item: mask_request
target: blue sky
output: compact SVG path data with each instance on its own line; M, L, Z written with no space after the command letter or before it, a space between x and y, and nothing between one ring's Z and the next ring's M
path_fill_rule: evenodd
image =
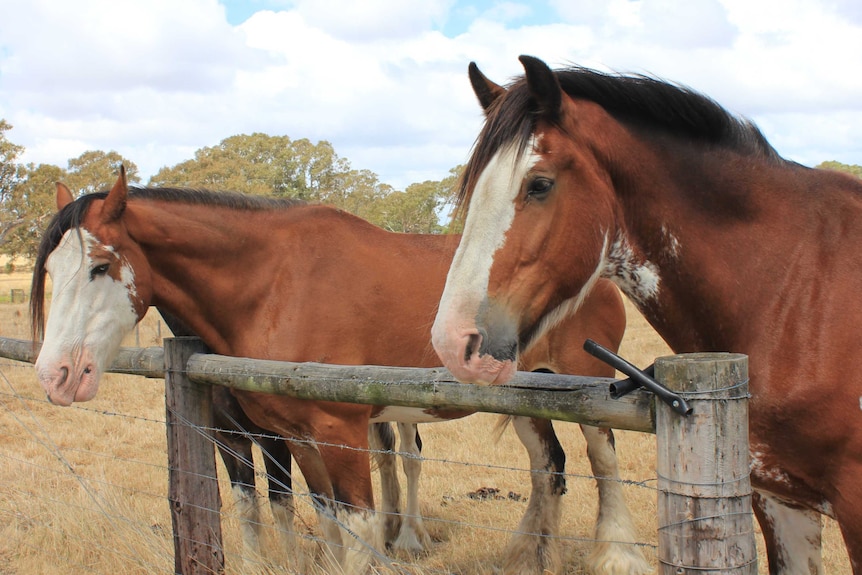
M266 10L276 11L290 7L291 2L275 0L221 0L220 3L226 8L226 16L228 23L235 26L240 25L255 13L259 11Z
M547 0L543 2L442 0L89 0L62 3L55 0L0 0L0 116L14 126L6 137L26 148L25 161L63 166L87 150L116 151L137 164L144 181L160 169L192 158L195 151L237 134L258 132L328 142L355 168L370 170L399 190L414 182L441 179L466 159L483 120L465 72L472 60L491 78L502 84L521 72L519 54L536 55L555 67L573 63L605 70L653 74L706 93L733 112L755 120L781 155L810 166L828 159L862 165L862 13L862 1L842 0Z
M521 4L515 9L515 3L507 3L491 0L463 1L452 2L446 17L434 23L434 29L438 30L448 37L452 38L466 32L471 24L479 15L499 10L505 10L504 5L513 6L508 12L508 25L535 25L550 24L556 22L555 13L546 2L533 1ZM276 11L289 9L297 3L286 0L221 0L220 2L225 8L228 22L233 25L240 25L257 12L265 10Z

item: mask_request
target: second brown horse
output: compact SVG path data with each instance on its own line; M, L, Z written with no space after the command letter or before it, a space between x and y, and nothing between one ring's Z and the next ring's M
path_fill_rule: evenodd
M46 271L52 275L54 291L44 342L36 367L40 381L53 402L64 405L93 398L99 378L124 336L153 304L177 317L204 340L213 352L225 355L294 361L429 367L440 363L430 344L429 331L459 237L389 233L338 209L222 193L169 189L129 189L122 174L110 192L58 200L63 207L43 238L34 273L33 326L43 326L42 298ZM332 561L346 572L362 572L380 541L379 515L374 512L367 429L371 420L431 421L452 415L307 400L265 394L233 391L243 410L258 425L293 440L287 444L315 497L338 523L322 519ZM539 573L555 567L553 534L558 530L560 496L564 493L563 454L549 421L515 418L515 427L529 452L534 474L529 506L505 557L506 573ZM580 350L586 336L616 350L625 326L624 310L616 288L604 282L594 290L580 311L547 335L521 362L524 369L607 376L613 372ZM597 545L592 557L593 571L604 573L637 573L649 569L633 542L632 524L621 493L610 430L584 429L594 473L599 479L600 505L596 538L607 541Z

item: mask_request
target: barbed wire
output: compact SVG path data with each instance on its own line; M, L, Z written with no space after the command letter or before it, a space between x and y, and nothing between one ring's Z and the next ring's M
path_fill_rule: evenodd
M165 493L148 492L138 489L131 488L128 486L112 482L104 479L100 479L93 477L86 477L87 480L94 484L119 489L125 491L131 495L138 496L147 496L156 499L165 499ZM22 465L36 471L58 475L69 475L61 469L50 468L44 465L40 465L29 460L13 456L7 453L0 453L0 457L4 458L8 461ZM9 482L0 479L0 484L4 483L9 484ZM163 466L159 466L160 469L167 469Z
M98 493L92 489L83 476L79 475L71 464L65 457L59 447L53 440L41 422L29 408L26 402L21 402L24 408L25 413L34 424L32 429L17 413L12 411L6 403L2 404L7 413L41 445L49 453L63 466L67 469L70 475L75 479L103 517L116 527L115 519L106 511L106 503ZM1 369L0 372L0 381L12 392L13 396L17 396L17 391ZM126 545L128 555L136 561L145 562L143 558L138 556L125 539L121 539Z
M53 455L82 487L96 506L96 511L110 521L122 521L124 517L112 515L99 500L98 494L91 485L124 489L131 493L166 500L166 495L139 491L104 480L100 481L80 476L62 453L81 453L119 461L123 463L139 463L156 467L161 466L79 448L64 447L62 451L56 446L27 405L34 402L45 404L45 399L19 394L0 368L1 375L10 391L0 391L0 398L19 403L30 416L34 423L31 427L13 412L8 405L2 405L25 433L22 437L31 441ZM628 485L651 489L647 484L654 482L655 477L639 481L611 478L598 478L589 475L564 473L490 464L485 464L442 458L434 458L419 456L407 452L385 449L380 450L357 448L305 439L292 439L292 441L366 452L372 455L385 455L416 459L422 462L469 467L480 467L511 472L539 473L561 475L565 478L616 481ZM504 533L550 537L546 534L528 533L466 521L422 516L424 521ZM76 405L71 408L103 416L125 418L136 421L165 425L165 421L122 413L112 410L97 409ZM207 434L216 446L227 447L210 436L216 431L244 436L255 440L281 438L277 435L253 434L236 430L222 430L211 427L195 427L197 432ZM297 500L311 506L316 514L327 512L326 507L320 505L318 497L306 491L297 492L295 486L290 486ZM555 535L554 538L564 541L584 543L596 543L594 538ZM310 534L312 528L305 524L306 532L297 536L322 544L327 542ZM389 568L397 572L399 566L378 553L376 558ZM0 363L0 367L14 368L29 367L26 363ZM646 543L615 542L651 548L655 548L654 544ZM62 500L45 497L45 500L55 504L70 504ZM3 454L3 456L20 464L32 463ZM134 560L135 552L129 548L126 559ZM152 526L137 526L142 532ZM247 465L253 466L253 462L244 460ZM50 470L56 473L64 473L57 470ZM241 521L243 517L233 516ZM189 425L181 421L179 425ZM369 547L370 552L377 553Z
M26 537L26 532L18 536L12 535L5 535L10 538L4 540L4 545L18 550L19 554L22 549L28 549L35 555L46 555L46 550L42 546L30 543ZM89 573L94 571L93 565L75 561L66 554L60 553L52 553L49 558L52 562L56 561L68 566L71 573ZM152 561L141 563L139 557L130 556L115 550L103 548L102 549L108 551L119 559L134 561L149 572L156 572L160 570L160 565ZM67 532L48 523L44 523L39 526L62 535L69 535ZM165 566L173 563L172 550L164 549ZM0 517L5 514L0 509Z
M346 450L364 452L374 455L393 455L426 463L435 463L468 467L479 467L498 470L562 476L567 479L600 480L656 490L648 484L656 482L656 478L634 479L599 477L589 474L581 474L492 464L486 463L478 464L474 462L437 457L431 457L398 450L386 449L361 448L326 442L310 438L285 438L277 434L261 433L202 426L197 427L211 433L217 432L228 435L234 435L256 440L266 439L286 440L294 443L312 445L322 447L335 447ZM75 410L113 417L119 417L163 425L167 422L163 419L154 419L110 410L90 408L76 403L66 409ZM48 404L46 398L12 394L0 390L0 397L9 396L42 404ZM0 363L0 368L4 367L4 363ZM440 420L441 423L451 420Z

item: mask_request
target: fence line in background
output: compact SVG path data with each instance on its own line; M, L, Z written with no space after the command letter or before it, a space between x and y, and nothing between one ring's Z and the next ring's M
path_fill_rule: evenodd
M381 454L419 460L424 463L430 463L504 470L510 472L517 472L547 474L556 474L561 472L542 470L533 470L523 467L515 467L507 465L480 464L467 461L420 455L397 450L348 447L310 439L291 439L292 442L313 444L318 446L331 447L360 451L373 455ZM83 404L76 404L66 409L93 413L110 417L117 417L165 426L167 421L117 411L91 408ZM644 487L654 491L656 487L648 487L646 483L656 483L655 476L645 480L600 478L593 475L562 472L561 475L568 479L613 481L625 485ZM100 456L123 462L148 465L152 464L89 450L82 450L72 447L65 447L63 451L70 452L80 451L91 456ZM281 437L273 434L217 429L222 433L246 436L256 441L262 439L281 439ZM43 397L26 396L0 390L0 398L10 398L39 403L46 403ZM0 374L4 367L24 369L21 365L0 363ZM202 431L213 432L218 431L215 427L201 427Z
M468 469L468 474L470 468L500 470L516 473L556 473L543 470L532 470L528 467L470 462L466 460L419 456L394 450L382 450L350 448L359 451L364 451L370 455L385 454L418 459L425 463L462 466ZM139 422L145 425L154 425L164 429L166 423L164 418L142 416L112 409L94 408L86 404L77 403L72 406L58 411L64 413L70 411L127 420L132 424ZM424 521L440 525L439 529L446 529L441 526L453 526L497 532L511 536L524 533L511 526L498 525L453 518L423 516ZM152 492L158 489L158 482L154 485L154 489L131 488L127 485L103 480L86 474L81 477L95 489L115 489L129 497L143 496L158 499L165 503L167 499L164 493L160 494ZM84 456L94 456L109 460L115 460L125 467L138 465L154 467L163 471L167 477L168 468L165 464L113 456L110 452L89 450L66 446L62 451L73 456L78 453ZM10 402L40 404L43 409L48 408L45 398L37 393L38 387L33 380L33 386L23 391L10 387L4 391L0 391L0 404ZM450 502L472 500L476 501L506 499L504 492L495 497L484 492L484 487L473 491L465 488L464 491L442 496L443 506ZM250 567L274 568L279 563L269 563L270 559L264 559L258 556L250 556L235 549L229 554L228 561L234 566L240 563ZM69 506L71 512L75 513L89 509L60 499L47 497L37 492L28 492L28 499L62 507ZM618 479L614 481L627 486L640 488L655 493L655 475L637 479ZM323 544L324 540L313 532L313 528L306 517L302 522L303 530L295 534L298 538L312 543ZM574 534L564 535L558 534L553 537L561 542L576 543L598 543L603 542L587 535ZM138 531L154 531L168 533L165 523L157 524L144 523L134 520L124 521L124 525L136 526ZM4 368L30 372L33 368L22 363L0 361L0 379L5 379ZM309 509L314 510L310 492L303 489L295 493L297 504L301 503ZM238 522L246 519L234 512L229 502L228 509L223 508L221 513L222 521ZM136 350L124 350L122 356L127 358L146 356L156 357L159 350L153 349L140 352ZM152 370L144 366L140 371L133 368L129 360L123 368L124 373L133 374L137 377L144 375L152 375ZM36 442L32 437L32 433L22 427L22 434L5 434L8 438L20 440L24 439L35 446ZM562 473L567 480L581 480L596 481L596 476L589 474ZM437 573L449 573L447 569L417 564L421 572L429 575ZM654 554L656 546L653 542L639 541L630 544L647 549ZM12 463L24 463L26 468L33 465L13 456L0 454L0 457ZM38 467L52 474L67 475L81 472ZM255 434L236 431L231 433L245 435L255 439L266 437L270 438L278 437L270 434ZM22 519L27 522L33 521L41 525L39 516L28 518L19 516L13 519ZM334 445L308 439L295 441L332 446ZM120 520L123 516L122 510L111 509L112 515ZM278 527L270 523L265 523L261 525L269 530L278 531ZM53 526L49 529L64 537L62 527ZM42 551L42 556L47 551L43 548L30 546L22 543L23 547ZM267 478L265 473L258 471L257 476L259 481ZM0 347L5 346L8 353L10 342L0 341ZM17 548L17 539L13 538L6 542ZM29 342L17 342L25 345L28 350L32 347ZM200 428L204 431L215 432L215 428ZM402 561L398 563L403 567L410 565ZM225 486L223 477L222 482L222 494ZM3 512L0 517L7 515Z
M445 369L390 368L373 366L333 366L252 360L197 353L193 350L167 354L158 348L123 350L114 365L114 371L159 377L167 371L167 382L176 379L170 374L182 374L198 398L206 404L206 383L268 393L282 393L306 399L415 407L447 407L544 418L656 433L656 421L662 422L659 432L659 572L663 574L703 571L732 574L757 572L748 478L747 409L747 358L734 354L703 354L665 358L657 363L657 373L684 373L680 380L668 382L696 407L694 415L684 420L643 393L634 393L620 400L609 399L607 379L520 373L511 386L499 387L472 386L455 383ZM210 492L199 488L179 490L170 507L178 510L174 528L219 534L218 525L200 526L204 519L218 521L218 514L191 514L185 510L199 507L194 500L196 492ZM194 559L181 566L185 573L222 572L224 567L220 541L201 540ZM0 355L30 362L37 355L30 342L0 340ZM168 466L192 477L215 476L214 463L197 461L203 468L189 468L190 458L180 457ZM174 338L170 346L198 345L195 338ZM185 536L175 532L176 554L185 556L189 549L179 547ZM196 404L193 411L211 413L210 406ZM159 366L158 356L179 359ZM172 407L178 420L187 416L177 411L185 402ZM706 421L711 433L697 433ZM711 420L728 417L732 424ZM663 361L668 366L665 372L658 367ZM23 355L8 355L13 348ZM733 465L715 465L716 460ZM169 454L177 454L169 444ZM732 454L726 461L722 454Z
M635 392L619 399L611 399L607 391L612 378L521 372L506 386L476 386L457 383L445 368L408 368L377 366L339 366L309 362L301 363L260 360L196 353L191 356L184 370L195 381L251 391L288 395L302 399L426 408L449 408L541 418L651 433L656 433L652 396ZM162 347L122 348L109 371L153 378L163 378L165 371L165 353ZM39 351L30 341L0 337L0 356L34 364Z
M164 502L166 498L164 493L157 493L131 488L125 485L106 481L91 477L84 477L86 481L91 485L118 489L129 496L139 497L143 496ZM418 457L422 462L459 465L469 467L499 469L513 472L534 473L535 471L525 468L474 463L449 459ZM494 527L484 524L451 519L426 517L423 518L427 522L456 525L469 528L501 531L510 536L520 532L508 527ZM165 426L164 420L141 418L135 415L91 409L78 405L68 409L94 413L98 415L136 420ZM122 463L146 466L154 466L149 462L127 459L108 455L102 452L63 447L64 453L77 452L112 459ZM619 483L655 491L655 486L646 484L655 482L655 477L641 481L621 479ZM561 541L588 543L597 543L595 539L588 537L555 535ZM370 454L385 453L405 457L416 457L409 453L385 450L362 450ZM28 492L28 497L34 497L55 503L75 507L74 504ZM251 564L265 565L260 558L232 555L236 559ZM563 473L567 480L572 479L595 480L596 476ZM298 501L306 501L305 505L310 505L311 494L306 491L296 494ZM46 467L36 466L37 470L55 474L69 474L68 470L62 471ZM143 523L136 526L140 530L160 530L161 526ZM309 533L298 534L301 538L323 543L322 539ZM27 461L1 454L0 457L12 462L33 465ZM468 498L483 499L480 495L472 493L463 493L456 498ZM22 400L44 403L45 399L30 397L16 396ZM241 517L222 511L222 517L239 521ZM634 545L655 550L656 546L651 543L641 542ZM0 363L0 373L4 367L24 369L22 365L4 364ZM14 548L19 545L28 546L26 542L16 538L12 543ZM422 573L437 573L436 569L423 566ZM130 524L123 516L114 514L115 518L123 520L126 525ZM0 393L0 396L15 397L12 393ZM268 529L279 529L273 525L264 525ZM165 464L156 466L167 472ZM83 565L75 565L80 570L85 570ZM258 476L265 478L265 474L259 472ZM45 549L32 547L46 553ZM4 482L3 485L18 487ZM441 569L439 573L449 573ZM258 437L257 433L250 436Z

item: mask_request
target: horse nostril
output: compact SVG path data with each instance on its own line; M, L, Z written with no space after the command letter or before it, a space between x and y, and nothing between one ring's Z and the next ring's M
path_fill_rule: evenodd
M69 369L66 367L61 367L60 370L62 377L61 381L64 383L66 382L69 376Z
M481 343L481 338L480 334L476 333L477 334L470 334L468 337L467 344L465 349L464 362L469 363L470 359L474 352L478 350Z

